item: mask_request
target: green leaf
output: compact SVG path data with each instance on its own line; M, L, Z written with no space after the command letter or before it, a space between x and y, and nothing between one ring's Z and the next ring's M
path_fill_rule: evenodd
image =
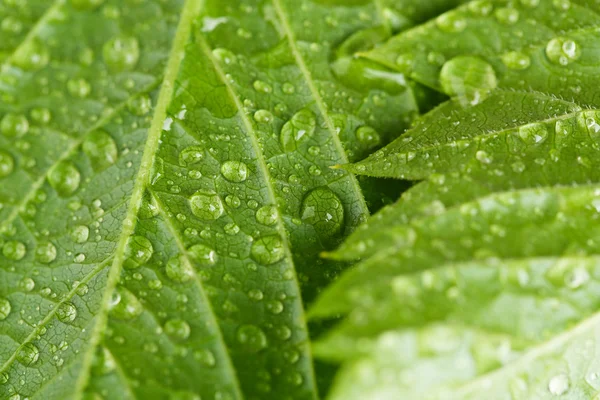
M318 258L321 251L334 247L366 218L368 210L355 177L331 166L356 160L397 136L418 111L413 91L402 75L361 67L336 77L330 66L330 56L348 40L364 41L367 49L376 44L368 33L387 23L376 2L347 6L285 0L261 1L133 0L59 0L43 9L35 2L25 2L18 10L31 19L23 35L8 44L0 77L0 306L0 393L2 398L65 399L100 396L108 398L318 399L303 304L345 266ZM370 85L344 84L356 80Z
M595 46L595 33L600 22L600 10L596 2L584 0L570 1L532 1L476 0L442 15L433 20L395 36L385 44L363 54L365 58L380 63L393 70L405 73L417 81L456 97L464 103L477 103L486 95L486 91L495 87L546 92L567 99L575 99L581 104L597 106L598 102L594 89L597 78L598 52Z
M598 112L545 94L495 91L484 101L467 108L458 100L445 103L421 119L406 135L363 162L347 168L375 175L426 180L411 188L395 205L389 206L355 232L331 258L361 261L325 290L310 312L316 317L330 317L342 314L347 317L313 346L317 356L344 364L330 398L417 398L422 399L537 398L592 398L598 394L594 348L598 325L596 293L598 289L598 228L600 191L596 154L598 150Z

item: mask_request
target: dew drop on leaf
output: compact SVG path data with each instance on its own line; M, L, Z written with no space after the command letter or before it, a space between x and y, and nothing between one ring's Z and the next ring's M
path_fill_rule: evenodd
M135 115L139 116L143 116L148 114L152 108L152 100L147 96L139 96L132 99L128 104L128 109Z
M71 239L76 243L82 244L83 243L87 242L87 241L89 237L89 229L87 226L83 225L79 225L74 227L73 227L71 231Z
M495 16L498 21L503 24L510 25L515 24L519 19L519 12L515 8L509 7L504 7L496 10L495 12Z
M0 321L6 319L10 314L12 307L11 308L11 303L5 298L0 298Z
M218 257L216 252L211 248L205 245L201 244L196 244L188 248L188 253L193 260L200 265L206 266L210 266L216 264Z
M0 151L0 179L4 178L11 174L13 172L14 168L14 160L11 154L5 151L1 150Z
M254 120L259 123L267 123L272 121L273 120L273 116L269 111L265 110L259 110L254 113Z
M29 130L29 121L24 115L20 114L15 114L7 113L2 119L0 123L0 132L5 136L12 138L17 138L21 137L26 134Z
M545 51L547 58L553 63L565 66L577 60L581 56L581 51L577 43L570 39L562 37L550 39L547 45Z
M490 15L492 12L494 7L491 1L487 0L477 0L468 3L468 8L470 12L477 16L484 17Z
M138 268L149 261L153 254L154 250L151 242L146 237L135 235L130 237L125 248L123 267L127 269L133 269Z
M69 302L65 302L60 305L57 310L57 317L61 322L68 323L74 321L77 315L77 310L74 304Z
M342 203L338 196L331 190L325 187L314 189L314 190L307 194L302 203L301 210L301 214L302 220L313 226L319 235L323 238L328 238L333 236L339 232L343 224L344 216L344 211Z
M61 161L48 173L48 180L51 185L61 197L66 197L72 195L79 187L81 176L79 171L74 164L68 161Z
M548 137L548 131L545 125L541 124L534 124L525 125L520 127L518 132L520 137L525 143L530 144L540 144L546 141Z
M48 264L52 262L56 259L57 255L57 250L55 246L50 242L43 243L39 243L37 247L35 253L35 257L36 261L44 264Z
M133 69L137 63L140 55L139 42L135 37L127 36L118 36L105 43L103 47L103 57L108 69L114 72L118 72L127 71Z
M35 364L38 360L40 355L39 350L34 344L30 343L25 343L18 352L16 357L19 362L25 366L29 366Z
M242 182L246 180L248 175L248 169L246 164L242 162L238 161L226 161L221 167L221 172L224 177L229 181L238 183Z
M256 353L266 348L268 343L265 333L258 327L254 325L243 325L236 331L236 337L237 341L240 345L244 351L251 353Z
M379 133L371 127L367 126L363 126L358 128L356 132L356 136L359 142L367 148L371 148L376 146L380 144L381 140Z
M165 323L164 328L165 333L172 338L176 340L185 340L190 337L191 330L189 325L186 321L179 319L171 319Z
M167 263L166 268L166 273L169 278L175 282L180 283L184 283L189 281L193 279L194 275L194 271L189 263L187 263L183 256L175 256L170 259Z
M18 261L24 258L27 252L27 248L22 242L16 241L7 241L4 245L2 249L2 254L7 258L14 261Z
M67 81L67 87L68 91L71 96L81 98L86 98L91 92L91 86L88 81L82 78L77 78Z
M83 151L89 158L94 169L98 171L102 170L112 165L117 161L118 153L116 142L114 140L109 134L103 131L95 131L89 134L88 134L82 145Z
M189 146L180 152L179 157L179 164L182 166L188 166L192 165L197 164L203 160L204 154L204 149L199 146Z
M192 195L190 199L190 207L193 214L197 217L206 220L216 220L223 214L224 208L220 197L216 193L203 190L201 190Z
M261 237L253 243L251 249L251 256L253 260L260 264L265 265L273 264L281 260L285 255L285 250L284 245L280 237L275 235Z
M32 291L35 287L35 283L32 278L26 277L19 282L19 288L24 291L27 292L28 292Z
M455 12L451 12L440 15L436 20L436 24L441 31L449 33L454 33L463 31L467 27L467 22L462 16Z
M216 364L216 359L214 355L210 350L206 349L202 349L194 353L194 357L206 366L210 367L214 367Z
M502 60L506 67L510 69L517 70L523 70L528 68L531 64L531 60L528 55L521 52L516 51L512 51L502 55Z
M458 56L445 63L440 73L440 82L443 89L447 94L458 99L462 106L477 105L487 98L491 90L495 89L497 85L497 80L495 72L492 66L488 63L480 58L472 56Z
M570 384L568 376L563 373L555 376L551 378L548 384L548 389L551 394L555 396L560 396L567 392L569 389Z
M571 3L570 0L553 0L553 7L561 11L566 11L571 7Z
M92 372L97 376L101 376L106 375L112 372L116 369L116 361L113 356L108 349L102 346L97 348L94 355Z
M316 128L316 118L314 113L307 109L303 109L295 114L290 120L283 125L280 136L281 143L285 151L290 152L296 150L299 144L313 135Z
M113 294L110 305L110 315L115 318L122 320L131 320L139 316L143 311L143 306L134 294L123 288L119 288Z
M150 193L146 192L143 196L142 203L140 207L139 214L140 219L149 219L157 216L160 211L155 199Z
M50 60L50 53L47 47L36 39L23 44L21 48L15 53L13 61L15 65L25 70L31 71L38 70L47 66Z
M261 224L268 226L274 225L277 221L278 215L278 211L275 205L266 205L257 210L256 215L256 220Z

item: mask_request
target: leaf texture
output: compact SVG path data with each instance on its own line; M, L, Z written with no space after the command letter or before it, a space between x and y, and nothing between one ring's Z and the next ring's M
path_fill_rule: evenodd
M351 6L290 1L181 1L57 0L54 4L30 2L21 8L1 7L0 12L22 16L24 32L5 45L0 80L0 282L0 397L41 399L102 398L211 399L318 399L302 299L308 300L344 266L336 262L319 260L319 253L340 243L369 213L357 181L350 173L328 167L358 159L393 138L418 112L413 90L398 74L375 74L374 86L347 85L349 75L336 75L329 66L331 54L353 36L390 22L374 1Z

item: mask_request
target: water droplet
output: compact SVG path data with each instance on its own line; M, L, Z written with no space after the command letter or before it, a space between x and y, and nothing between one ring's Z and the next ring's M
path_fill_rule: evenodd
M83 225L79 225L74 227L71 231L71 239L75 242L81 244L87 242L87 241L89 237L89 229L87 226Z
M164 328L165 333L172 338L176 340L185 340L189 338L191 331L189 324L185 321L180 319L171 319L165 323Z
M83 151L90 159L92 166L95 170L102 170L112 165L117 161L118 153L116 142L114 140L108 133L101 131L94 131L87 136L82 145Z
M272 91L272 87L268 84L265 82L260 80L256 80L255 82L254 80L253 86L256 91L264 93L271 93Z
M11 304L6 298L0 298L0 321L5 320L9 315L12 309Z
M273 314L279 314L283 311L284 307L283 303L277 300L271 300L266 303L266 306L267 310Z
M256 220L261 224L268 226L274 225L277 221L278 215L278 211L275 205L267 205L262 207L257 211L256 216Z
M380 144L381 140L379 133L374 129L368 126L363 126L358 128L356 132L356 136L359 142L367 148L371 148L376 146Z
M522 70L526 69L531 65L531 61L530 57L526 54L517 51L514 51L503 54L502 59L503 63L509 68L515 70Z
M194 278L194 271L190 264L181 256L175 256L168 261L166 267L166 273L169 278L174 281L180 283L184 283L189 281Z
M440 30L449 33L461 32L466 28L467 22L462 16L455 12L451 12L440 15L436 20L436 24Z
M68 323L74 321L77 315L77 310L74 304L69 302L65 302L60 305L57 310L57 317L60 321L64 323Z
M19 286L21 290L28 292L32 291L35 287L35 283L32 278L25 277L19 282Z
M485 151L481 150L480 150L476 152L475 156L477 160L483 164L490 164L493 162L493 158L490 154Z
M150 97L146 96L138 96L130 100L128 104L128 108L130 112L137 116L142 116L146 115L151 111L152 107L152 101Z
M269 265L280 261L285 255L285 250L284 245L280 237L275 235L263 237L257 240L252 244L251 251L251 256L253 260L263 265Z
M51 185L61 197L66 197L72 195L79 187L81 176L79 171L74 164L68 161L61 161L48 173L48 180Z
M10 113L5 115L0 123L0 132L5 136L12 138L17 138L21 137L26 134L29 130L29 121L24 115L20 114L12 114Z
M524 142L528 144L540 144L546 141L548 137L548 131L545 125L541 124L537 124L532 124L526 125L519 127L519 135Z
M474 105L481 103L488 95L490 91L496 88L497 84L496 74L492 66L485 61L477 57L469 56L459 56L445 63L440 74L440 82L444 91L449 95L457 98L463 106Z
M192 213L199 218L206 220L216 220L223 214L224 208L220 197L216 193L202 190L195 193L190 199L190 205Z
M202 161L204 155L204 151L202 147L198 146L190 146L181 151L179 155L179 164L182 166L188 166L192 165L197 164Z
M319 235L323 238L328 238L333 236L339 232L343 224L344 216L344 211L342 203L338 196L331 190L325 187L321 187L314 190L307 194L302 203L301 214L303 221L313 226Z
M552 395L557 396L562 395L568 391L570 384L568 376L566 374L562 373L551 378L548 385L548 389Z
M24 258L27 252L26 246L22 242L16 241L9 241L4 244L2 250L2 254L7 258L14 261L18 261Z
M91 92L91 85L85 79L81 78L72 79L67 82L67 89L71 96L80 98L84 98L88 96Z
M566 11L571 7L571 3L570 0L553 0L553 4L554 8L555 8L562 11Z
M209 367L214 367L216 364L216 359L214 355L210 350L206 349L202 349L194 353L194 357L198 360L205 365Z
M25 366L29 366L32 365L38 361L40 355L39 350L34 344L30 343L25 343L18 352L16 357L19 362Z
M139 316L143 311L143 307L137 297L127 290L123 288L118 288L114 293L110 305L110 315L115 318L123 320L131 320Z
M553 63L565 66L576 60L580 57L581 53L580 49L576 42L570 39L562 37L558 37L550 40L547 45L545 51L547 57Z
M264 295L262 291L258 289L251 289L248 293L249 298L255 301L261 301L264 297Z
M41 243L37 246L35 254L35 259L39 262L44 264L48 264L52 262L56 259L57 255L57 250L55 246L50 242L44 242L46 243Z
M254 113L254 119L256 122L263 123L267 123L272 121L273 120L273 116L269 111L265 110L259 110Z
M0 179L7 177L9 175L13 172L14 168L14 160L11 154L5 151L0 150Z
M154 250L151 242L143 236L136 235L129 238L125 249L123 267L127 269L133 269L138 268L149 261L153 254Z
M188 252L191 258L200 265L206 266L210 266L215 265L218 259L217 253L211 248L205 245L201 244L196 244L191 246L188 250Z
M143 196L142 203L140 207L139 216L142 219L149 219L155 217L160 212L156 201L153 196L149 192L145 192Z
M103 58L110 71L119 72L133 69L139 60L140 52L138 40L134 37L126 36L119 36L105 43L103 47Z
M295 92L295 88L294 85L288 82L285 82L282 87L282 91L286 94L292 94Z
M493 5L491 1L487 0L480 0L476 1L468 2L468 8L470 12L477 16L484 17L490 15L493 10Z
M280 139L284 150L288 152L296 150L299 144L313 135L316 127L316 118L314 113L307 109L303 109L295 114L289 121L285 123L281 131Z
M229 181L238 183L246 180L248 175L248 169L246 164L242 162L236 161L226 161L221 168L221 172L224 177Z
M519 11L514 8L508 7L504 7L496 10L495 15L496 19L501 23L509 25L515 24L519 19Z
M38 70L47 66L50 60L50 53L48 49L44 44L37 40L30 40L32 41L25 42L19 50L14 53L13 63L24 70Z
M242 325L238 330L236 334L236 338L238 342L241 346L244 351L251 353L256 353L266 348L268 343L266 336L262 330L258 327L253 325Z

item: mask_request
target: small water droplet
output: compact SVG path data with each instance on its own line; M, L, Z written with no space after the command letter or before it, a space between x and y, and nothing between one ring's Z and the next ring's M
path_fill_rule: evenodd
M72 195L79 187L81 176L79 171L74 164L68 161L61 161L48 173L48 180L51 185L61 197L66 197Z
M463 31L467 25L467 21L461 15L456 12L449 12L439 16L436 20L436 24L440 30L449 33L454 33Z
M2 249L2 254L7 258L14 261L18 261L24 258L27 252L27 248L22 242L16 241L7 241L4 245Z
M92 166L95 170L102 170L112 165L117 161L118 153L116 142L114 140L109 134L103 131L94 131L87 136L82 145L83 151L90 159Z
M17 138L21 137L26 134L29 130L29 121L24 115L20 114L15 114L7 113L2 119L0 123L0 132L5 136L12 138Z
M548 131L545 125L541 124L534 124L525 125L520 127L518 132L520 137L525 143L530 144L540 144L546 141L548 137Z
M25 343L18 352L16 357L19 362L25 366L29 366L35 364L38 360L40 355L39 350L34 344L30 343Z
M511 25L516 23L519 19L519 13L517 9L510 7L504 7L496 10L495 15L496 19L502 24Z
M547 58L553 63L565 66L578 59L582 53L576 42L570 39L562 37L550 39L547 45L545 51Z
M11 174L13 172L14 168L14 160L11 154L5 151L0 150L0 179L4 178Z
M175 256L170 259L167 263L166 268L166 273L169 278L174 281L180 283L184 283L189 281L194 278L194 271L189 263L181 256Z
M85 79L81 78L76 78L68 81L67 86L68 92L74 97L82 98L86 98L91 92L91 85Z
M204 154L204 149L199 146L189 146L180 152L179 157L179 164L182 166L188 166L197 164L203 160Z
M262 265L269 265L277 262L284 258L285 254L285 247L280 237L275 235L263 237L253 242L251 249L251 256L253 260Z
M256 213L256 220L261 224L268 226L274 225L277 221L278 215L278 211L275 205L267 205L260 208Z
M209 247L205 245L201 244L196 244L191 246L188 250L188 252L191 258L200 265L207 266L211 266L216 264L218 257L216 251Z
M77 315L77 310L74 304L69 302L65 302L60 305L57 310L57 317L61 322L68 323L74 321Z
M206 220L216 220L223 214L224 208L220 197L216 193L202 190L192 195L190 199L190 205L192 213L199 218Z
M450 96L456 97L463 106L474 105L479 104L488 97L490 91L496 88L497 84L497 80L495 72L492 66L480 58L471 56L458 56L445 63L440 73L440 82L443 89Z
M52 262L56 259L57 255L57 250L55 246L50 242L44 242L46 243L41 243L37 246L35 254L35 259L39 262L44 264L48 264Z
M251 353L256 353L266 348L268 343L266 336L262 330L258 327L254 325L243 325L237 330L236 337L238 342L241 346L244 351Z
M103 58L110 71L119 72L133 69L139 60L140 52L138 40L134 37L128 36L120 36L110 40L103 45Z
M142 236L136 235L129 238L125 249L123 267L126 269L133 269L138 268L148 262L152 256L154 251L152 244L148 239Z
M89 237L89 229L87 226L83 225L79 225L72 228L71 233L71 239L76 243L82 244L83 243L87 242L87 241Z
M562 373L551 378L548 384L548 389L552 395L556 396L560 396L567 392L569 389L570 384L568 376L566 374Z
M165 333L172 338L176 340L185 340L189 338L191 331L189 324L185 321L180 319L171 319L165 323L164 328Z
M0 321L4 320L9 316L12 309L11 304L8 299L4 298L0 298Z
M515 70L522 70L526 69L531 65L531 61L530 57L526 54L517 51L514 51L503 54L502 59L503 63L509 68Z
M246 180L248 175L248 169L246 164L242 162L236 161L226 161L221 168L221 172L224 177L229 181L238 183L242 182Z
M115 318L123 320L131 320L139 316L143 311L143 307L137 297L127 290L123 288L118 288L114 293L110 305L110 315Z
M303 109L295 114L288 122L286 122L282 128L280 136L281 143L285 151L290 152L296 150L299 144L313 135L316 128L316 118L314 113L307 109Z
M381 140L379 133L374 129L368 126L363 126L358 128L356 132L356 136L359 142L363 145L368 148L372 148L380 144Z
M253 86L256 91L264 93L271 93L272 91L272 87L268 84L265 82L260 80L256 80L255 82L254 80Z
M302 220L307 223L313 226L319 235L323 238L330 238L339 232L343 224L344 218L344 211L342 203L338 196L331 190L325 187L321 187L314 190L307 194L302 203L301 212Z

